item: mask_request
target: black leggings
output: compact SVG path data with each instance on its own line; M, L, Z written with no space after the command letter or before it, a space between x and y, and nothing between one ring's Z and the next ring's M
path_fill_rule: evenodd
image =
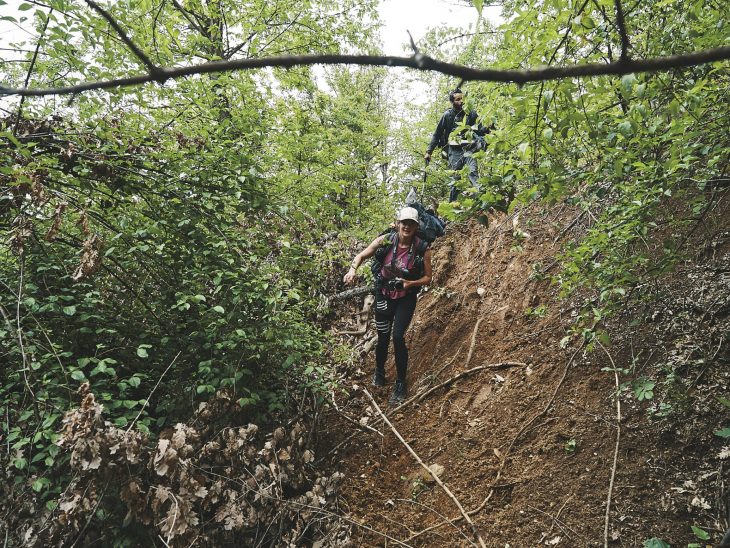
M405 343L405 333L413 317L417 302L417 292L412 292L399 299L391 299L376 291L375 313L376 329L378 338L376 349L376 367L382 371L386 362L392 329L393 342L397 375L397 380L405 383L408 363L408 350Z

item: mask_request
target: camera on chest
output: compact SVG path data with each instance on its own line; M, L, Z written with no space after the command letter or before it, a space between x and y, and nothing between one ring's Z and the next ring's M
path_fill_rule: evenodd
M390 291L396 291L405 289L403 284L404 280L401 278L395 278L387 281L387 286Z

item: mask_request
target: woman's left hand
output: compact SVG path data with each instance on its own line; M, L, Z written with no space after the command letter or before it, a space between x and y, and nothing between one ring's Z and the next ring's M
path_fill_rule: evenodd
M405 280L403 282L403 289L406 290L413 286L414 282L413 281Z

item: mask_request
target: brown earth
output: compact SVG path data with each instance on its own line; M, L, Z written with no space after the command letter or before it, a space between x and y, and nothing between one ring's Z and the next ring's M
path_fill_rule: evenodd
M374 358L371 351L345 373L348 395L340 395L319 449L320 459L346 475L341 494L341 511L351 522L352 541L359 546L479 546L479 542L454 502L428 475L390 428L381 422L362 389L371 393L392 424L425 464L443 466L439 476L470 517L487 547L638 545L655 536L676 547L699 541L690 526L702 527L717 544L728 526L728 440L712 433L730 425L729 409L719 400L728 394L730 246L726 197L704 220L687 245L703 246L693 261L684 262L654 289L651 306L627 305L623 314L607 327L612 344L587 350L575 336L563 340L577 311L573 304L560 299L548 278L560 269L556 258L566 240L580 235L585 219L565 205L550 212L529 210L517 215L491 215L489 229L474 222L450 225L446 236L434 244L434 279L429 291L422 295L406 340L410 349L409 396L417 395L468 370L487 365L398 408L387 408L395 368L391 357L386 368L390 383L380 390L370 386ZM639 401L630 383L644 377L656 381L652 398ZM354 427L354 422L368 425L380 433Z

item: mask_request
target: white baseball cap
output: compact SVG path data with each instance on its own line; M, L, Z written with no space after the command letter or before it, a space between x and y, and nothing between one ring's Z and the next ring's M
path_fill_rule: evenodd
M408 220L412 220L418 223L419 221L418 211L412 207L403 207L398 213L397 220L400 221Z

